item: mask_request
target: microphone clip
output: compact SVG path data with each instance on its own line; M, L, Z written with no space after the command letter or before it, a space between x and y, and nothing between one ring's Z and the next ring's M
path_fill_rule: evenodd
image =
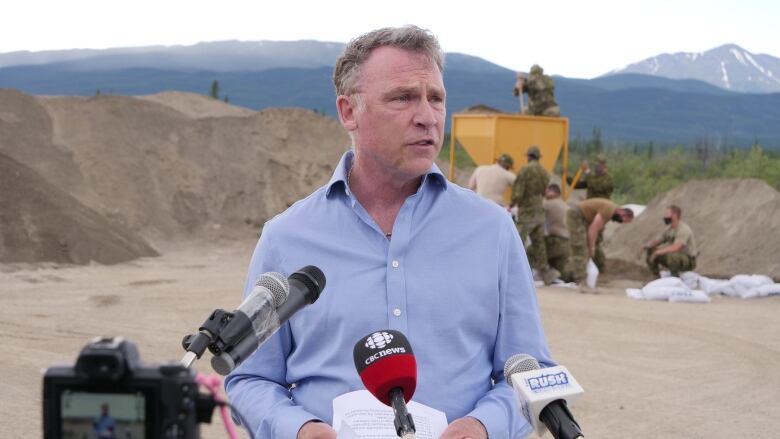
M207 349L216 355L223 351L228 344L229 340L224 340L223 330L228 324L234 318L235 314L221 309L215 309L199 328L199 332L195 334L190 334L183 337L182 344L183 349L188 353L183 360L185 367L189 367L195 358L200 359Z

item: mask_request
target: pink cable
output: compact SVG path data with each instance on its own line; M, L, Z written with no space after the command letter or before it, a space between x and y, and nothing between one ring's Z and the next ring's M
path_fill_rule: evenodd
M220 411L229 439L239 439L234 425L228 411L227 401L223 398L221 396L219 392L222 387L222 379L216 374L206 375L202 373L197 373L196 378L197 383L205 387L210 391L214 398L220 405Z

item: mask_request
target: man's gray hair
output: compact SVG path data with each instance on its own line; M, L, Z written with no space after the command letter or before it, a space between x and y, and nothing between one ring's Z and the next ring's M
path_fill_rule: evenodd
M351 95L357 92L356 87L361 67L368 58L373 50L385 46L389 46L420 53L438 66L439 70L443 71L444 57L437 38L429 31L413 25L407 25L400 27L391 27L375 30L362 35L352 40L348 43L342 56L337 60L334 72L333 79L337 95Z

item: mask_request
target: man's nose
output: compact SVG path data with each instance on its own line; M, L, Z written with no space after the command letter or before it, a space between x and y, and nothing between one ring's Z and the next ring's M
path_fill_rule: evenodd
M419 127L429 129L436 126L439 122L437 116L439 112L434 106L433 102L426 98L421 98L416 108L413 120L414 124Z

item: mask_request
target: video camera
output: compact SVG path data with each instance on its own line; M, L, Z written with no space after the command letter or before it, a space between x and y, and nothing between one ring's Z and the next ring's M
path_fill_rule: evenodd
M157 365L141 364L139 352L134 344L121 338L98 338L82 348L75 366L54 366L45 370L43 386L43 419L44 439L91 438L171 439L176 438L188 439L200 437L198 423L209 423L216 403L212 396L199 394L194 372L177 363Z

